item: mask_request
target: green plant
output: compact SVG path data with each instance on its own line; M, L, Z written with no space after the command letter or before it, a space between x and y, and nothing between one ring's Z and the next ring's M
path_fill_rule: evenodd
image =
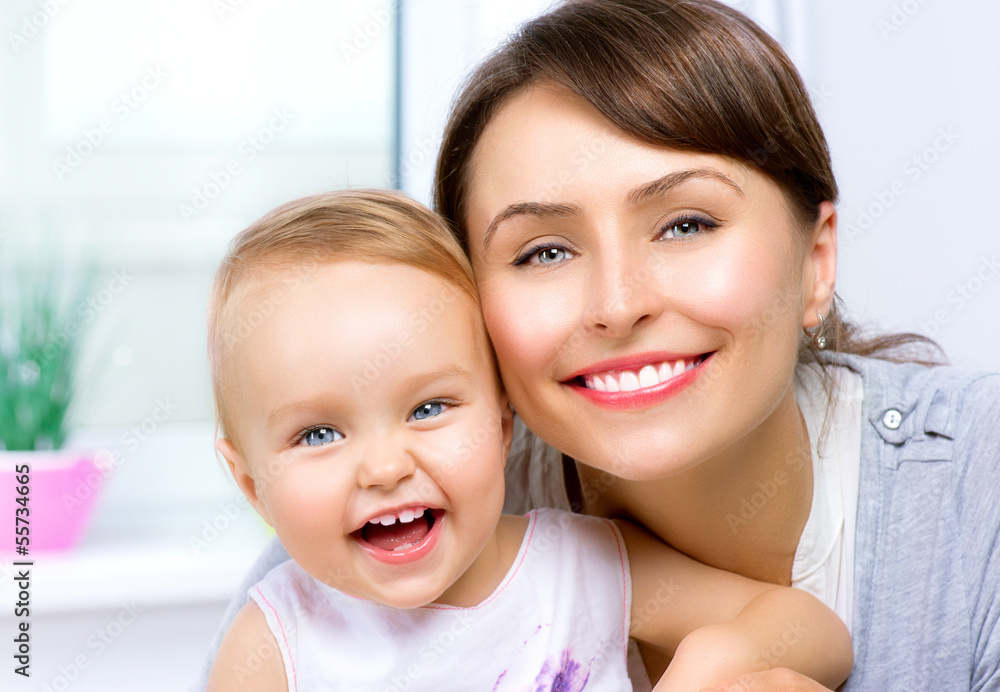
M93 271L87 270L76 276L56 264L34 266L3 267L0 276L0 449L11 451L61 449L68 433L67 413L74 396L74 381L81 337L87 325L75 317L74 307L78 305L92 282Z

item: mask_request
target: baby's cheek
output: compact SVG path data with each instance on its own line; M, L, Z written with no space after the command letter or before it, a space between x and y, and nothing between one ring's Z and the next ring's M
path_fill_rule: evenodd
M318 474L306 472L302 469L285 467L277 469L275 474L265 486L264 493L272 512L294 521L306 529L313 520L320 524L337 506L343 506L345 500L332 490L336 487Z

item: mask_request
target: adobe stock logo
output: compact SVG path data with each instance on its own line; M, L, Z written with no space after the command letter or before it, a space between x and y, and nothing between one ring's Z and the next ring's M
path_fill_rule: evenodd
M70 0L44 0L37 5L39 9L29 16L25 16L21 21L17 32L9 31L7 38L15 55L36 36L60 11L63 5L67 4Z

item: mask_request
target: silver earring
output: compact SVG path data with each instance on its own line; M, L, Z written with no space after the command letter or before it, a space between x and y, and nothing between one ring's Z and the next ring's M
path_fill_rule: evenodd
M803 329L805 333L814 343L819 350L823 350L827 344L827 340L823 333L825 326L825 322L824 317L821 313L817 312L817 316L820 320L819 324L808 328L804 327Z

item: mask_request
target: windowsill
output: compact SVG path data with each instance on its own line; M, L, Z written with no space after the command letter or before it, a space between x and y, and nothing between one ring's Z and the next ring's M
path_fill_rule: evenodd
M79 544L69 551L57 553L32 552L31 587L32 613L45 614L115 609L134 603L143 608L229 601L273 533L247 504L214 457L212 447L213 427L210 422L164 424L135 451L127 451L121 463L102 483L94 512ZM121 429L93 428L74 435L71 446L80 449L121 449ZM11 588L6 582L17 573L11 565L17 557L0 554L0 593Z
M235 593L247 571L269 539L269 532L251 510L233 503L240 513L230 520L217 506L210 515L194 510L115 513L107 512L96 518L81 544L68 553L39 553L32 556L34 563L31 574L33 611L40 614L102 609L117 609L134 602L144 608L210 602L227 602ZM209 527L214 519L221 530L214 537ZM177 529L194 525L200 528L189 534Z

